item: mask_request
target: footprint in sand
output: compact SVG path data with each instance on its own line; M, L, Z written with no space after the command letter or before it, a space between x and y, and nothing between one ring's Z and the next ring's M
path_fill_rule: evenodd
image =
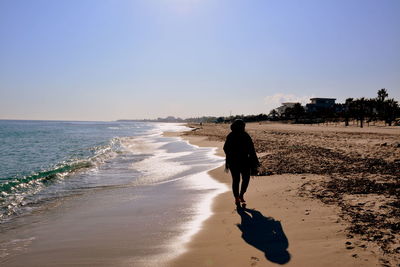
M251 266L253 266L257 265L258 261L259 263L259 258L253 256L250 258Z

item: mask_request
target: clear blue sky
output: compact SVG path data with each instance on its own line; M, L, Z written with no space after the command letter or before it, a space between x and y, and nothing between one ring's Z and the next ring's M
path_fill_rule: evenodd
M282 100L305 100L311 97L335 97L340 102L349 97L375 97L378 88L387 88L391 97L400 101L400 0L240 0L7 0L0 0L0 119L108 120L164 117L168 115L184 117L207 115L252 114L267 113Z

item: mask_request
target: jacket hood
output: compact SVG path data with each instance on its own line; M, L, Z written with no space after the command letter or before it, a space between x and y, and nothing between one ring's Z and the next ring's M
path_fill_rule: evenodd
M234 132L244 132L245 130L245 122L243 120L239 119L236 120L232 123L230 127L233 133Z

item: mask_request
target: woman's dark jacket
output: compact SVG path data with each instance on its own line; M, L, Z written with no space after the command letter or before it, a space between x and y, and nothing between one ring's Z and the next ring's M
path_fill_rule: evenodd
M226 141L223 148L225 152L226 156L226 164L229 169L243 169L252 168L250 169L256 168L260 165L256 154L252 140L248 133L244 131L233 131L227 135Z

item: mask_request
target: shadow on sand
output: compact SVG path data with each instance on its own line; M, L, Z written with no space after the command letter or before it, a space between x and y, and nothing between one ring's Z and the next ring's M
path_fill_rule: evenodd
M236 225L242 232L242 237L247 243L264 252L266 259L277 264L285 264L290 261L290 255L287 250L289 245L288 240L283 230L280 222L270 217L266 217L260 212L254 209L238 208L237 211L241 218L241 224Z

